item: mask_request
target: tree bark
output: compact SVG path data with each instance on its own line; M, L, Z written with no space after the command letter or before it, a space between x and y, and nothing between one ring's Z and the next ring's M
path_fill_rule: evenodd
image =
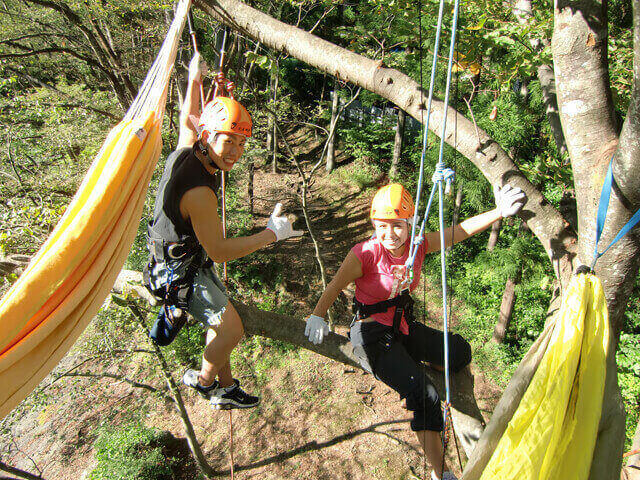
M561 155L566 153L567 151L558 110L553 67L545 64L540 64L537 69L537 76L542 88L543 98L543 102L545 106L545 114L551 128L558 151ZM533 20L533 13L532 0L518 0L514 6L513 13L520 24L527 25ZM531 38L530 44L534 51L540 53L549 43L547 38Z
M326 171L330 173L333 169L335 164L335 128L332 128L327 143ZM335 125L338 121L337 117L339 105L339 100L338 87L339 83L337 79L334 79L334 84L331 115L330 127Z
M463 196L463 191L459 185L456 192L456 196L454 204L454 209L452 219L452 224L456 226L459 222L460 212L462 204Z
M13 467L4 463L5 462L0 462L0 470L14 475L19 478L27 480L46 480L42 476L33 474L29 472ZM12 480L11 478L5 477L8 480Z
M389 177L394 178L397 174L398 165L402 154L403 141L403 137L405 125L406 114L403 109L398 109L397 123L396 128L394 143L393 157L389 171Z
M269 48L286 53L315 67L322 71L367 89L394 103L420 122L426 105L420 99L426 97L420 86L408 76L394 69L387 68L379 61L375 61L349 51L301 30L279 21L237 0L196 0L196 4L207 14L259 41ZM528 195L528 201L520 215L528 224L543 246L549 257L558 267L556 271L563 283L567 283L573 270L573 261L576 251L576 234L568 225L557 210L546 201L538 189L529 181L503 149L482 130L478 128L470 121L450 107L445 138L448 143L476 165L492 184L502 184L507 182L522 189ZM439 135L442 124L444 109L442 101L436 98L432 104L430 128Z

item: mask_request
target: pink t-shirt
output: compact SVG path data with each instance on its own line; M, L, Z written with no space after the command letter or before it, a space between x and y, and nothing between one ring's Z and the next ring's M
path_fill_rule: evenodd
M403 257L395 257L377 241L376 237L357 244L351 250L361 262L363 276L355 280L356 289L355 296L358 301L364 304L372 304L392 298L400 294L406 287L409 281L407 277L405 264L409 252L408 243ZM426 240L418 248L414 265L414 277L409 289L411 293L418 285L426 248ZM395 307L392 307L385 312L374 314L370 317L384 325L392 326ZM400 327L400 331L404 334L408 334L408 325L403 315Z

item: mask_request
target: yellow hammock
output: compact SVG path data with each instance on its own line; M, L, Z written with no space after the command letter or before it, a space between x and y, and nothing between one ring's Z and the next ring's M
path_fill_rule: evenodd
M602 409L609 332L608 314L603 290L598 278L590 274L580 274L573 278L568 288L548 346L536 372L516 411L482 475L480 480L582 480L588 478Z
M111 288L129 252L138 228L148 185L162 148L161 131L168 85L183 27L191 0L180 0L174 19L160 51L131 107L121 122L111 131L93 162L72 202L48 239L10 290L0 301L0 418L4 417L35 388L67 352L97 312Z

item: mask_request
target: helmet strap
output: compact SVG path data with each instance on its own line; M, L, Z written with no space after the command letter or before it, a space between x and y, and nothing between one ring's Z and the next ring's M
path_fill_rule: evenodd
M194 145L197 153L198 153L206 159L211 167L217 170L219 170L218 166L211 157L208 150L208 146L199 138Z

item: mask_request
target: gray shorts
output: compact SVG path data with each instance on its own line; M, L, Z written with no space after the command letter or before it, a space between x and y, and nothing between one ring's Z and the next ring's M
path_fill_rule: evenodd
M220 324L222 316L226 309L228 302L227 290L213 269L209 268L202 268L198 270L194 279L193 288L189 302L188 311L193 317L207 328L211 326L215 326Z

